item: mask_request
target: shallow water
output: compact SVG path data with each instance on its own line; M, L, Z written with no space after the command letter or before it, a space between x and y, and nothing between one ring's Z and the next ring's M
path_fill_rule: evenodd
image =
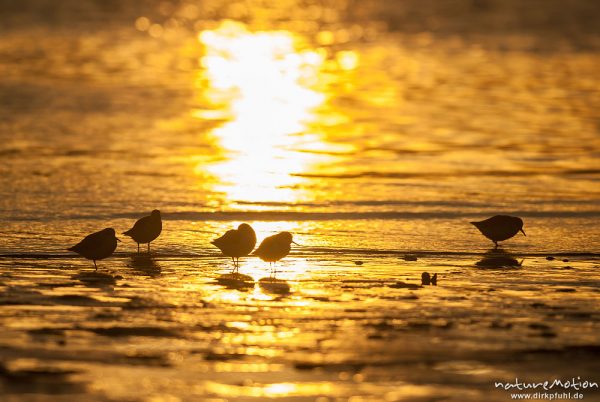
M308 251L281 261L277 276L289 284L288 293L257 285L234 290L218 284L215 277L231 268L223 258L211 256L182 257L121 255L101 263L98 274L88 269L91 264L69 257L0 259L2 342L5 370L3 391L17 400L29 391L60 396L61 400L80 400L83 391L87 400L193 400L207 397L246 400L274 397L289 400L361 397L365 400L507 400L507 391L493 390L494 381L514 381L514 375L533 381L557 377L569 378L576 372L562 361L574 361L577 375L592 380L598 371L598 259L568 256L569 263L532 255L519 262L508 253L500 257L507 266L499 269L497 260L486 266L485 255L420 255L417 261L407 261L399 254L366 254L358 251L338 253ZM265 265L252 260L243 263L242 271L257 279L268 276ZM438 274L438 285L408 288L398 282L419 285L423 270Z
M412 2L353 1L264 3L131 1L64 1L58 4L27 0L19 7L1 1L0 50L0 253L0 384L3 400L57 400L139 401L223 399L348 400L508 400L507 392L493 389L494 380L584 378L598 381L598 325L600 190L600 99L598 5L574 0L566 10L561 2L525 3L509 1ZM288 282L288 293L258 286L231 290L216 281L231 265L210 246L211 239L242 222L251 223L259 239L287 229L299 244L279 265L277 277ZM136 245L124 240L113 257L99 263L99 270L65 250L89 233L111 226L122 232L155 207L162 211L164 232L153 245L153 259L131 255ZM491 243L467 222L499 213L521 215L527 232L504 243L504 254L490 254ZM257 280L268 275L268 265L248 257L240 270ZM439 285L419 287L422 272L438 273ZM599 395L586 392L586 401Z

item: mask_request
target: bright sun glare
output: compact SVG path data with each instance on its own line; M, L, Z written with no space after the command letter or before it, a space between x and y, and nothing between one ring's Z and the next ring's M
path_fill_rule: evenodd
M313 89L319 78L320 71L326 56L315 50L298 50L298 40L288 31L251 32L241 23L226 20L216 30L204 30L197 37L205 48L205 54L201 61L203 82L208 83L204 96L217 108L223 109L227 122L212 131L220 146L224 157L218 164L198 166L198 171L210 173L217 181L215 190L221 192L230 201L260 202L277 201L293 202L298 201L298 192L295 188L303 179L290 173L305 172L309 165L318 161L323 155L294 151L308 141L319 140L317 135L306 133L308 124L315 119L313 111L325 101L325 95ZM196 111L197 118L208 118L213 111Z

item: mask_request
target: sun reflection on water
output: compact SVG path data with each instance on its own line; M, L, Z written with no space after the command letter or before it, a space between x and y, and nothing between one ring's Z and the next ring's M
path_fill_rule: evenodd
M201 60L202 69L197 84L203 89L203 96L217 110L195 110L194 116L204 119L224 118L225 123L211 131L222 152L219 161L210 165L199 164L196 169L197 174L211 176L215 180L214 191L223 194L225 206L240 200L249 203L272 202L297 202L302 196L298 187L304 179L292 174L307 171L310 166L323 160L327 156L298 150L315 148L314 143L321 141L318 134L308 132L310 123L315 120L315 110L325 102L327 96L314 89L319 80L320 70L325 62L326 56L322 51L302 49L301 40L288 31L251 32L241 23L226 20L216 29L199 32L198 39L205 48L205 54Z

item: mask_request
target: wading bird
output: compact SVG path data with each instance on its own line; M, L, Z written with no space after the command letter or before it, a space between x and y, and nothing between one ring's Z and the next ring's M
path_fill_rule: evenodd
M125 232L122 233L132 238L138 245L138 254L140 251L140 244L148 243L148 253L150 253L150 243L158 237L162 230L162 224L161 215L159 210L153 210L151 215L143 217L136 221L136 222L132 228Z
M498 247L498 242L506 240L513 237L520 231L525 235L526 235L523 229L523 222L521 218L504 215L497 215L482 221L476 222L469 222L472 224L479 229L479 230L484 236L493 241L496 247Z
M107 228L97 232L96 232L87 236L80 242L67 250L75 252L89 260L93 260L95 268L97 269L96 261L106 258L113 254L117 246L117 241L121 241L116 236L114 228Z
M298 245L293 239L292 234L285 231L265 238L254 252L253 254L261 258L262 260L270 263L272 274L274 274L273 267L273 263L283 258L288 255L291 249L291 243Z
M239 258L249 255L256 245L256 236L255 232L251 226L245 223L238 225L238 229L229 230L222 236L212 241L211 243L220 249L223 254L224 255L232 258L234 265L233 272L239 270Z

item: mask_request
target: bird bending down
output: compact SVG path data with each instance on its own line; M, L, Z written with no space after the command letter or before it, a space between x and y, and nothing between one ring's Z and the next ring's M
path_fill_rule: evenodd
M270 263L272 275L275 275L272 264L288 255L291 249L291 243L298 245L293 239L292 234L286 231L265 238L254 252L253 254L261 258L262 260Z
M523 222L521 218L504 215L497 215L482 221L476 222L469 222L479 229L480 232L486 237L494 242L496 249L498 246L498 242L509 239L516 235L520 230L525 235L526 235L523 229Z
M211 243L220 249L225 256L231 257L234 264L233 272L239 271L239 258L250 254L256 245L256 236L255 232L251 226L245 223L238 225L238 229L229 230L222 236L212 241Z
M135 222L134 226L123 234L132 238L138 245L138 254L140 251L140 244L148 243L148 253L150 253L150 243L158 237L162 230L162 224L161 215L159 210L153 210L151 215L141 218Z
M117 246L117 241L121 241L116 236L114 228L107 228L97 232L96 232L87 236L80 242L74 246L71 247L67 250L75 252L89 260L93 260L95 268L97 269L96 261L106 258L113 254Z

